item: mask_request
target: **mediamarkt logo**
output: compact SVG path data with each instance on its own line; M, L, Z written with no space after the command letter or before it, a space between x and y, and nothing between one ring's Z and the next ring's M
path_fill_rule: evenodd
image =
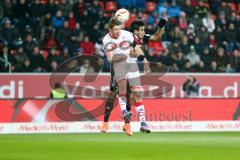
M0 85L0 99L10 99L19 98L23 98L23 81L15 81L13 80L9 82L9 84L4 85Z

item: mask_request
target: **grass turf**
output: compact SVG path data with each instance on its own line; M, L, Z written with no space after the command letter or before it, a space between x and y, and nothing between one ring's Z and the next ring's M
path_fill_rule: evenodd
M41 135L37 134L25 135L0 135L0 160L126 160L147 160L151 159L156 160L240 160L240 133L235 133L231 132L229 133L155 133L147 134L135 133L133 137L128 137L123 133L91 134L47 134Z

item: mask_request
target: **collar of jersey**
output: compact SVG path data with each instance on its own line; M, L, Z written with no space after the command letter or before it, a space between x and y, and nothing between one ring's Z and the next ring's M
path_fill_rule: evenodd
M117 37L113 36L111 32L109 32L109 36L114 39L118 39L120 37ZM120 36L120 35L119 34L119 36Z

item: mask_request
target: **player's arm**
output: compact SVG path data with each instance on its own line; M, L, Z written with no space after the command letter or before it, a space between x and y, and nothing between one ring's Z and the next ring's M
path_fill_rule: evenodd
M111 43L110 42L108 39L104 38L103 41L104 50L105 54L106 55L109 62L110 63L112 64L123 61L127 59L127 55L121 54L115 55L113 54L113 50L115 49L114 45Z
M166 20L164 19L160 19L159 23L158 24L158 28L156 32L152 35L150 36L149 41L159 41L161 39L164 32L164 27L166 24Z
M136 57L143 55L144 57L144 53L141 48L137 43L136 40L135 42L133 38L130 44L130 48L131 46L130 51L130 55L129 53L130 57L138 58Z
M137 57L138 61L142 61L142 62L144 66L144 72L146 73L150 73L151 71L151 67L150 69L149 63L146 58L140 46L138 44L134 49L137 54Z
M135 44L137 45L134 45L131 47L130 56L133 57L137 58L138 56L143 55L144 55L144 53L139 45Z
M144 71L148 73L149 72L151 72L151 70L149 66L148 62L144 54L144 53L139 45L135 42L133 37L132 34L129 34L129 39L131 43L130 44L131 49L130 50L130 56L133 57L137 57L140 62L141 60L144 64Z
M158 27L157 31L152 35L150 37L149 41L157 41L161 40L162 36L164 32L164 29Z
M137 57L138 61L142 61L144 65L144 71L147 73L151 72L151 69L147 60L144 54L144 53L139 45L136 45L136 47L135 45L133 49L133 45L130 52L130 57L132 54L132 57Z
M139 45L135 44L136 45L132 45L132 47L130 51L130 56L133 57L138 58L139 61L143 61L147 59L146 58L144 54L144 53ZM135 43L134 41L133 43Z

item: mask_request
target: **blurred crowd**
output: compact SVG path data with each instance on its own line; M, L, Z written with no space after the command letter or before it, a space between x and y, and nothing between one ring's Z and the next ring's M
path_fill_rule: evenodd
M131 13L130 21L125 25L127 28L133 19L142 19L146 24L146 33L153 34L156 30L159 19L163 17L169 20L168 21L162 41L156 42L150 42L144 46L144 51L149 61L153 62L152 67L152 72L160 72L163 65L167 67L169 72L223 72L232 73L240 71L240 0L124 0L36 0L0 0L0 72L51 72L56 70L61 63L72 57L82 55L95 55L102 58L97 61L85 58L80 61L72 61L69 67L72 68L80 66L75 72L83 73L88 72L95 72L103 64L102 72L109 72L110 66L103 51L102 40L103 36L108 33L108 22L118 8L127 8Z

